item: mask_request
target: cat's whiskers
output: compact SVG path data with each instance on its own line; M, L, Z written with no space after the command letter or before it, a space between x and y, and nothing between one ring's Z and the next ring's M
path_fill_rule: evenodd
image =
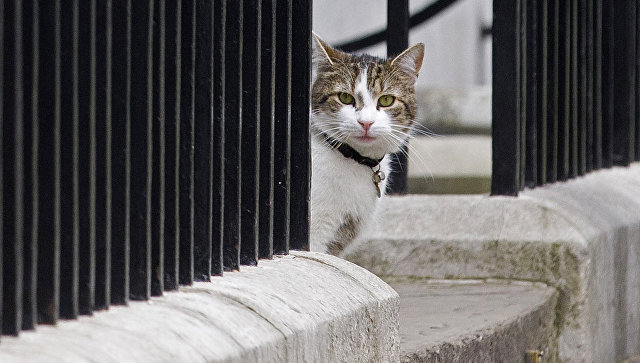
M423 154L417 150L415 146L412 143L408 142L410 138L403 138L402 136L394 135L393 132L399 133L406 136L406 133L401 131L393 130L391 134L394 137L399 140L403 140L402 143L405 143L404 139L406 141L407 149L406 153L401 147L401 150L407 157L409 161L417 161L427 171L432 182L436 181L431 170L428 165L430 165L422 158ZM428 154L427 156L432 160L434 159L432 155Z

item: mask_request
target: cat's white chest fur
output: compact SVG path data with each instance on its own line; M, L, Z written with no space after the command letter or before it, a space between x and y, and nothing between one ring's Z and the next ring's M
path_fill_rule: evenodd
M311 213L311 231L310 250L318 252L327 252L329 244L335 241L346 221L357 221L357 226L348 226L355 227L360 231L366 229L374 214L376 206L380 200L377 195L377 191L372 179L373 173L370 167L360 164L352 159L344 157L341 153L322 144L316 136L312 136L311 146L312 156ZM388 176L389 170L388 155L380 163L381 170ZM380 191L384 193L387 181L386 179L379 183Z
M424 54L424 45L418 44L409 48L393 59L385 60L366 55L351 55L332 48L314 34L312 91L310 116L312 165L311 200L310 250L338 255L365 233L376 214L376 206L380 203L379 192L383 198L388 180L383 179L376 185L372 168L361 163L372 165L383 156L398 151L409 136L416 115L415 92L414 87ZM389 156L385 156L374 171L389 174ZM382 174L376 174L377 182Z

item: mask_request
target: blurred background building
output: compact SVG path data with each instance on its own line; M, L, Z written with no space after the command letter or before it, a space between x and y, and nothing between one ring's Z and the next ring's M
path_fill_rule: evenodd
M491 26L492 4L491 0L459 0L435 17L410 30L410 45L422 41L426 47L424 65L420 73L419 87L461 87L491 85L491 36L483 36L482 29ZM313 3L313 28L317 34L332 45L336 45L359 38L386 27L387 2L383 0L320 0ZM435 1L431 0L412 0L409 3L412 15ZM382 57L386 57L386 45L383 43L363 50L364 52Z

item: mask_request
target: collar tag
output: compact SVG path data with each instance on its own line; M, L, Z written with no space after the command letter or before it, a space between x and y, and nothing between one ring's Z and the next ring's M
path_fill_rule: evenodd
M381 171L379 165L377 171L373 171L373 167L372 169L373 173L372 178L374 184L376 188L377 193L377 197L380 198L381 196L381 192L379 184L382 180L384 180L386 176L384 172L382 170Z
M376 189L377 197L380 198L382 194L380 188L379 183L386 178L385 174L380 168L380 163L384 157L379 159L374 159L363 156L349 145L332 138L323 133L323 135L331 148L339 151L344 157L352 159L360 164L370 167L373 173L372 178L373 183ZM377 171L373 169L377 167Z

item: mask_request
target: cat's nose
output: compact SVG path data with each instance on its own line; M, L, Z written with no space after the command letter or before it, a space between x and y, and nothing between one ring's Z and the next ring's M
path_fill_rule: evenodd
M365 132L368 132L369 129L374 122L375 121L359 121L357 122L361 125Z

